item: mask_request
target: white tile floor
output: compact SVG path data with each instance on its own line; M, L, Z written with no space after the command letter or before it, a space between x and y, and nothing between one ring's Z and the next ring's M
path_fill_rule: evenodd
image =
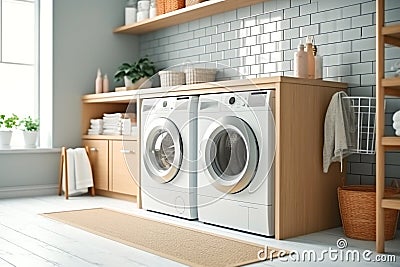
M339 256L338 260L331 260L328 253L324 254L323 266L400 266L400 233L395 240L386 242L387 255L394 255L395 262L388 263L368 262L362 259L362 253L367 250L374 251L375 242L360 241L346 238L349 246L343 250L339 250L336 245L337 239L344 238L341 227L321 232L282 241L252 235L191 221L182 220L137 209L134 203L96 196L93 198L88 196L74 197L69 200L56 196L41 197L0 200L0 266L102 266L183 266L180 264L169 260L95 235L73 227L51 220L39 215L40 213L87 208L104 207L176 223L188 227L193 227L260 244L298 251L300 255L306 250L314 250L319 258L324 250L336 250L340 252L331 251L331 257ZM290 266L321 266L321 262L312 260L294 261L287 257L282 260L266 261L255 264L252 266L287 266L287 260ZM361 255L360 261L354 260L346 261L346 255L354 250ZM373 252L371 255L366 254L373 261L377 254ZM343 253L343 261L340 257Z

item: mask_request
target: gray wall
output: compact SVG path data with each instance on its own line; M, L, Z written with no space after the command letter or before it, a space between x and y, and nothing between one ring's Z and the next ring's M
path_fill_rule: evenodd
M80 100L83 94L94 93L94 86L97 70L100 66L103 73L107 73L110 81L118 66L121 62L136 60L138 56L138 44L136 36L129 35L113 34L113 29L124 24L124 0L87 0L83 1L77 0L54 0L54 65L53 140L53 147L66 146L77 146L81 144L81 104ZM112 82L110 88L115 87Z
M319 51L324 60L324 79L348 83L350 94L358 96L373 96L375 88L375 1L356 0L274 0L186 23L144 35L140 40L140 50L142 54L148 54L160 69L183 63L200 61L213 62L219 70L217 79L247 78L282 75L293 76L293 56L301 39L304 43L306 35L314 35ZM348 171L348 183L369 184L375 182L375 156L356 155L349 158ZM400 153L387 153L386 173L390 184L390 178L400 178ZM400 0L386 0L386 22L400 22ZM386 103L387 120L386 133L393 136L394 132L390 124L392 113L400 108L400 99L389 99ZM386 70L390 76L390 66L400 58L399 48L387 48Z
M138 56L138 44L137 37L129 35L118 35L112 33L113 29L124 24L124 0L54 0L53 13L54 22L53 33L54 40L53 47L53 148L64 146L71 147L81 145L81 96L90 93L94 93L94 83L98 66L102 69L103 73L107 73L111 82L110 89L114 87L112 77L119 64L125 61L136 60ZM37 153L0 153L0 197L6 197L36 195L35 190L41 193L55 192L55 186L58 182L59 152L52 151Z

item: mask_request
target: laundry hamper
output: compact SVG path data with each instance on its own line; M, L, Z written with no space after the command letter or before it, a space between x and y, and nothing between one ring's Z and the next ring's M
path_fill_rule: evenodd
M349 186L342 186L337 188L339 205L342 222L345 235L350 238L365 240L376 240L376 197L375 186L369 185L353 185ZM394 238L396 231L399 211L392 209L384 209L385 219L385 226L384 230L385 234L385 240L390 240ZM400 188L389 187L385 189L384 196L387 197L400 193Z
M182 8L185 7L185 0L166 0L165 3L165 13L171 12Z

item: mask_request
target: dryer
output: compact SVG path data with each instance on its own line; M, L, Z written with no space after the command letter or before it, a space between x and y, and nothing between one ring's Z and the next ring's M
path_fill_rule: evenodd
M142 101L141 154L141 175L142 205L143 209L149 210L189 219L197 219L197 199L196 195L197 181L196 165L197 147L197 126L198 96L190 96L188 97L174 97L150 99L146 99Z
M198 143L199 147L198 164L198 207L199 221L268 236L274 235L274 165L275 145L274 100L274 90L200 95L198 118Z

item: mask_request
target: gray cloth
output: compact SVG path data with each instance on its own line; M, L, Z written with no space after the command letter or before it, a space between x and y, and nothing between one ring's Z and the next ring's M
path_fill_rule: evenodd
M342 91L334 94L328 107L325 118L324 133L323 162L323 172L327 174L330 164L333 162L341 162L341 169L342 167L343 159L353 153L350 151L356 147L356 126L355 115L352 107L351 106L351 100L343 97L347 97L346 93Z

